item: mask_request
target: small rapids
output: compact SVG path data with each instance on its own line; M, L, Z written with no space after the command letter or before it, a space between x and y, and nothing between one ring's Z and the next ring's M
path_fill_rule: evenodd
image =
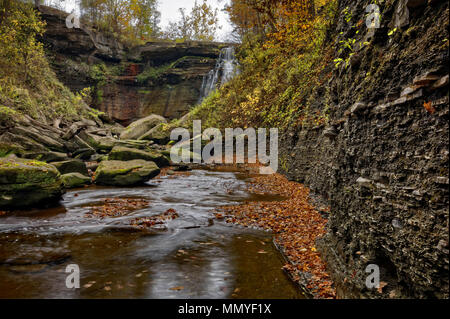
M276 197L249 194L245 185L248 176L237 172L205 170L195 170L186 176L168 176L153 180L143 187L119 188L92 187L67 192L59 207L11 213L0 217L0 298L304 298L299 289L293 285L281 269L283 265L282 257L272 244L272 237L269 233L229 225L225 221L214 219L213 209L219 206L237 204L244 201L280 200ZM85 216L91 208L101 204L105 198L138 198L149 202L149 206L119 216L100 218ZM164 228L150 231L140 231L130 226L130 221L137 218L155 216L168 210L175 210L180 217L167 221ZM80 269L80 289L70 289L66 287L66 266L76 263Z

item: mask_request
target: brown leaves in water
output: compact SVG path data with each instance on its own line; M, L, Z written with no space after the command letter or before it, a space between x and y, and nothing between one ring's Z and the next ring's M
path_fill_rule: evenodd
M169 209L165 212L161 214L148 217L137 218L131 221L131 225L135 227L142 228L147 228L155 226L164 224L166 221L175 219L179 217L178 213L173 209Z
M149 206L149 200L137 198L107 198L103 200L102 205L91 207L90 212L85 214L85 217L95 217L99 218L112 217L119 217L131 213L131 212L145 208Z
M283 176L278 174L255 177L249 188L255 193L280 195L288 199L278 202L249 202L241 205L220 207L220 211L231 217L226 221L246 226L255 226L273 231L276 243L289 261L283 268L295 281L300 282L307 278L307 288L318 298L335 298L336 293L329 275L326 270L326 266L315 246L316 239L324 235L327 220L322 217L309 201L309 190L301 184L289 181ZM309 276L301 276L307 272Z
M162 177L167 177L171 179L173 178L180 177L186 177L191 175L191 172L189 171L175 171L173 167L163 167L165 168L161 168L161 172L160 173L155 179L158 179Z

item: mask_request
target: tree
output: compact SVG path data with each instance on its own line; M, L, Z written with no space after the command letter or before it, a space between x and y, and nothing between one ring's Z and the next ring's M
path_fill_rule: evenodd
M159 31L158 23L159 25L160 14L157 9L157 0L81 0L80 6L84 23L92 24L104 32L111 33L122 39L133 43L138 42L146 41L155 36Z
M214 40L217 30L220 28L218 24L218 10L213 8L207 4L207 0L203 0L203 4L198 4L196 1L189 15L186 14L186 9L180 7L179 11L181 16L177 22L170 22L169 25L164 34L165 37L173 40L180 39L185 40L208 41Z

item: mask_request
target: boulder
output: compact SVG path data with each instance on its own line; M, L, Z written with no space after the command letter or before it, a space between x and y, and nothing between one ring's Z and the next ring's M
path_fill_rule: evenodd
M170 140L170 135L171 131L170 126L167 125L163 123L161 123L156 126L146 133L139 137L139 140L145 140L152 141L158 144L163 144L163 145L167 144Z
M112 150L108 157L109 160L129 161L130 160L140 159L148 161L152 161L156 163L160 167L164 167L169 165L169 160L164 155L159 152L155 151L148 151L125 147L119 146L115 146Z
M55 134L51 134L43 130L44 129L39 130L38 127L33 127L31 126L25 127L18 125L10 130L11 133L28 138L45 146L53 151L59 152L64 151L64 141L59 139Z
M43 151L39 152L27 152L23 153L22 157L25 158L29 159L33 159L49 163L50 162L57 162L69 160L67 154L63 153L48 151Z
M26 159L20 159L14 156L10 156L0 159L0 208L10 209L14 209L47 204L58 201L63 193L63 189L60 174L54 166L38 161Z
M160 173L160 170L154 162L141 160L121 161L108 160L101 162L95 173L95 183L100 185L121 186L129 186L143 184Z
M91 184L91 178L86 176L79 173L69 173L61 176L61 181L62 179L63 185L67 188L73 188L82 187L85 185Z
M120 139L124 140L125 139L137 139L145 134L153 128L159 124L164 123L168 123L164 117L154 114L146 117L132 123L120 134Z
M89 175L87 169L86 165L83 161L75 159L70 160L58 162L53 162L52 165L54 165L58 170L61 174L75 173L79 173L84 175L87 176Z
M19 145L23 148L30 151L48 151L48 149L44 146L27 137L19 135L13 134L10 132L6 132L0 136L0 142L11 144Z

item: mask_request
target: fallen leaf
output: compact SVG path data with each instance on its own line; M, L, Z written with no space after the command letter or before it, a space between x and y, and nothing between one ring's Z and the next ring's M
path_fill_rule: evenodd
M384 287L386 287L388 284L385 282L381 281L379 284L379 286L377 290L379 294L380 293L381 294Z
M424 107L428 113L432 114L437 110L432 106L432 102L431 101L429 102L424 102L423 107L424 105Z

